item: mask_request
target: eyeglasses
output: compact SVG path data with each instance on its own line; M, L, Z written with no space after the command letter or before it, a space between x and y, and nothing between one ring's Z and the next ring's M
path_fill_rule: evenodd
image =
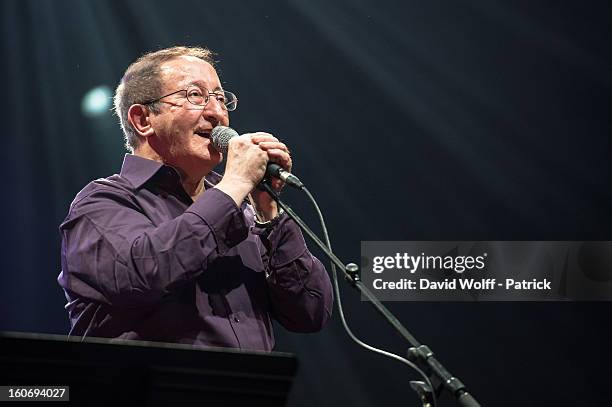
M141 103L145 105L156 103L167 97L181 92L185 92L185 97L191 104L202 107L206 106L209 101L211 96L215 97L227 111L234 111L237 107L238 99L234 93L227 91L219 91L211 92L205 89L204 90L196 86L191 86L186 89L179 90L168 94L153 100L151 100Z

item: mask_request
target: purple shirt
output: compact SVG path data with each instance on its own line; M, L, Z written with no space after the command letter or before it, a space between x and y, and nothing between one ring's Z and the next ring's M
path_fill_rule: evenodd
M253 208L245 202L239 208L228 195L213 187L221 176L212 172L206 179L206 189L194 203L184 190L176 170L161 163L127 154L120 174L91 182L76 196L60 229L62 237L62 271L57 280L66 293L72 335L162 341L269 351L275 346L270 316L290 331L311 332L320 330L331 315L333 299L330 280L322 263L308 251L299 228L285 213L270 230L255 227Z

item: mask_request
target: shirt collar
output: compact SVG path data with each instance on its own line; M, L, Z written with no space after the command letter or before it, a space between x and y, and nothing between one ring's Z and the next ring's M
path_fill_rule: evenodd
M131 154L126 154L122 165L120 175L129 181L136 189L140 188L156 174L161 168L165 168L176 173L178 179L180 179L178 172L173 168L162 163ZM222 176L212 170L205 178L205 187L213 187L221 180Z
M164 164L159 162L141 157L131 154L126 154L121 169L120 175L126 179L137 189L141 187L154 175L158 172L160 168L164 167Z

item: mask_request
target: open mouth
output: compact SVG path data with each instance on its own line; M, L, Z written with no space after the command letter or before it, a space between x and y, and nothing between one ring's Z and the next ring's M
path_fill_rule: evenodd
M208 131L204 131L206 132L196 132L195 134L201 137L205 138L210 139L210 132Z

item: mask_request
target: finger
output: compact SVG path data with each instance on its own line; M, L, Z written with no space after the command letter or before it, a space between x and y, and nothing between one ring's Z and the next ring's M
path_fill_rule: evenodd
M258 144L262 142L278 142L279 140L271 134L262 132L256 132L258 133L254 133L248 134L251 136L251 140L256 144Z
M285 184L283 181L277 178L272 178L270 182L272 187L275 191L280 191L283 187Z
M269 160L278 164L286 170L290 172L292 165L292 161L290 155L286 152L282 150L276 149L267 150Z
M282 150L288 153L289 153L289 149L288 148L284 143L271 141L263 141L265 142L260 142L258 143L259 147L265 150L277 149Z

